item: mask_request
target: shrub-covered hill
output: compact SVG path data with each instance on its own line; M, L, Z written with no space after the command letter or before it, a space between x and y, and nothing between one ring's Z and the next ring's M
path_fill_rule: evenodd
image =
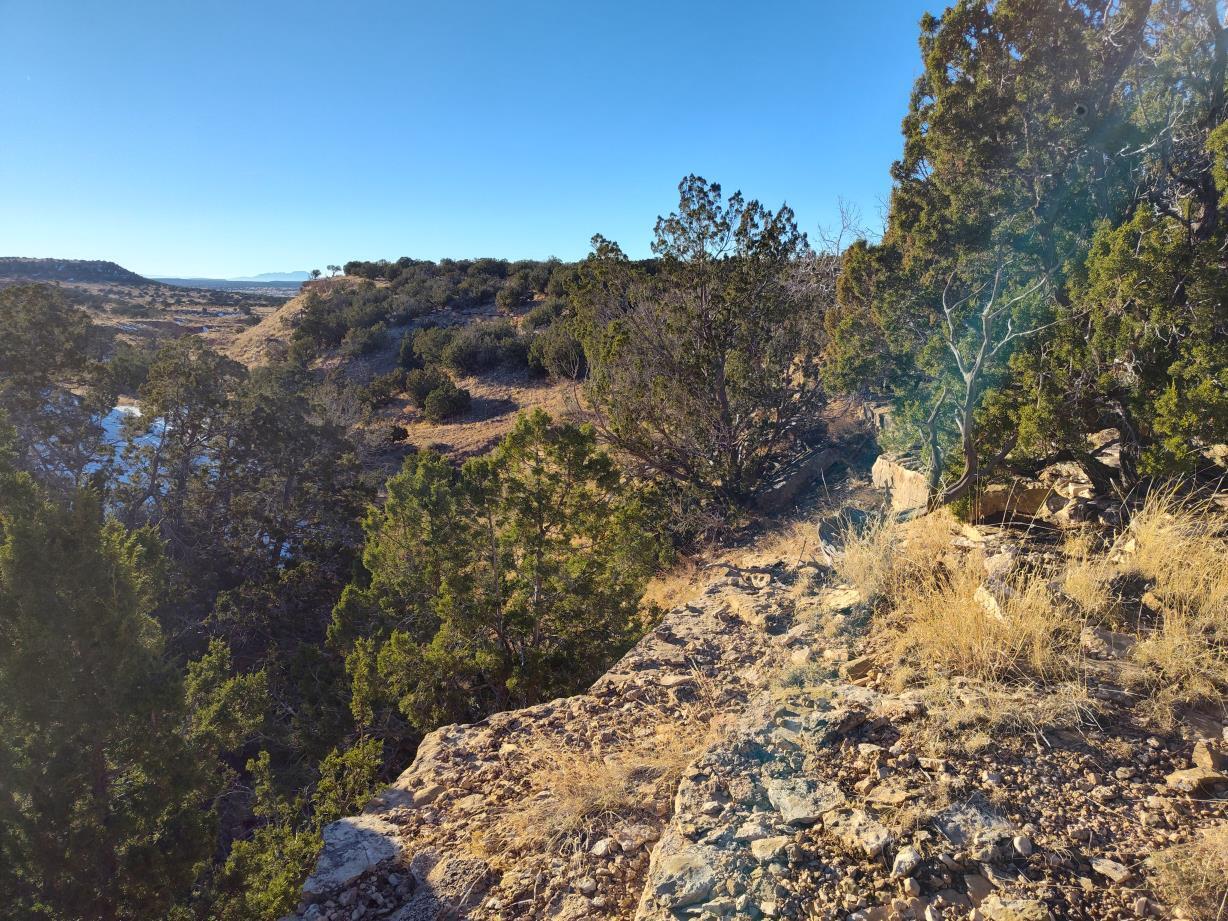
M111 261L17 257L0 257L0 280L118 283L139 285L153 282Z
M230 357L250 367L285 361L312 369L372 454L394 460L412 448L434 447L458 457L482 452L507 433L518 412L540 406L557 416L566 412L565 395L571 390L569 377L578 372L580 350L559 322L567 311L563 280L572 267L554 260L514 262L493 259L418 261L405 258L394 262L349 262L344 275L308 282L301 293L237 337L224 349Z

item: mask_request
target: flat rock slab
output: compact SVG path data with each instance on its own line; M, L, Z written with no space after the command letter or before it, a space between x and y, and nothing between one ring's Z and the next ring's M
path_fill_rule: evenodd
M814 825L827 813L843 805L846 798L837 786L802 777L769 778L766 785L769 800L787 824L798 826Z
M314 871L303 886L303 894L309 899L315 899L343 888L379 865L400 856L401 852L396 826L374 815L360 815L344 818L325 826L323 833L323 847Z
M652 875L652 893L659 903L674 911L707 901L716 886L716 855L708 852L708 848L686 847L661 859L657 862Z

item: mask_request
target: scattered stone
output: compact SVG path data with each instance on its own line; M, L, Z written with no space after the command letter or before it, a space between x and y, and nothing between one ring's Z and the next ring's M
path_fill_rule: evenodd
M1136 637L1095 626L1088 626L1083 628L1080 635L1080 644L1082 651L1091 656L1102 659L1123 660L1128 658L1137 641Z
M1034 899L1005 897L998 894L993 894L986 898L977 909L984 921L1052 921L1052 916L1043 902Z
M1165 784L1172 789L1187 793L1197 793L1209 788L1215 784L1228 782L1228 775L1205 767L1195 767L1187 769L1175 771L1165 777Z
M869 816L863 809L841 809L829 812L823 817L824 827L833 833L850 849L859 850L869 857L877 857L892 841L892 835L884 826Z
M870 656L861 656L845 663L841 668L841 673L847 678L851 680L857 680L865 677L872 671L876 664L874 659Z
M703 902L712 894L716 881L711 861L705 853L696 847L664 858L658 865L654 889L655 895L671 909L676 910Z

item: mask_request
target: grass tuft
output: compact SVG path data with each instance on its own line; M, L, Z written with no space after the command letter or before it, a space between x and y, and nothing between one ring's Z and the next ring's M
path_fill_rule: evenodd
M1151 880L1155 892L1170 908L1178 910L1193 921L1223 921L1228 918L1228 822L1203 829L1193 841L1174 846L1156 854L1153 859L1155 869Z

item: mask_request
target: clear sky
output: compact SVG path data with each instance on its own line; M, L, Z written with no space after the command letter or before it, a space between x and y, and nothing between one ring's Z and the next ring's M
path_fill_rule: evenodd
M142 274L222 277L313 268L357 258L581 257L595 231L618 241L633 255L646 255L655 216L672 210L679 178L693 171L774 207L787 200L808 232L833 221L839 197L856 204L874 225L889 188L888 167L901 150L899 127L920 64L916 41L921 13L945 5L914 0L699 0L377 2L373 0L0 0L0 255L111 259Z

